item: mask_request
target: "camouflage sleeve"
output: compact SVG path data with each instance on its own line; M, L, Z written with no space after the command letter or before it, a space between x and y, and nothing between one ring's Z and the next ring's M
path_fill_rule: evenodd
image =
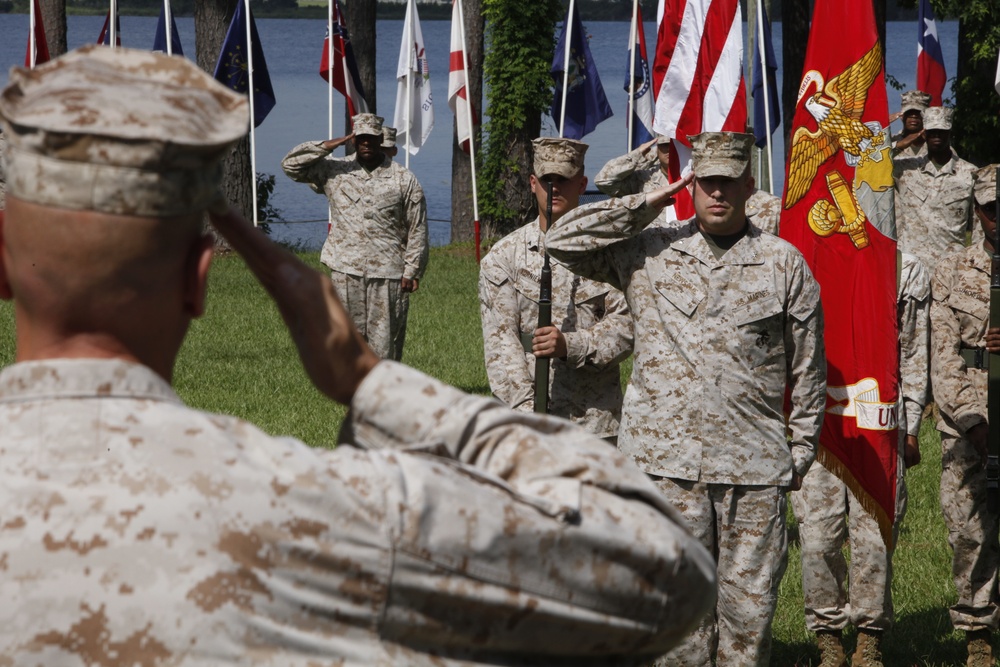
M622 156L611 159L603 166L594 179L595 186L602 192L610 197L620 197L638 193L643 191L644 181L636 171L654 166L657 162L656 150L650 150L644 156L640 149L635 149Z
M386 530L392 545L392 559L379 632L385 638L410 645L486 651L493 647L507 656L536 652L541 640L552 655L601 656L637 656L663 653L696 625L715 602L715 568L711 556L682 525L682 520L646 477L616 449L563 419L512 412L490 398L470 396L403 365L384 361L373 370L358 389L345 425L351 443L372 450L373 460L383 462L385 482L372 490L386 495Z
M317 193L323 193L325 184L331 176L330 163L326 158L332 153L321 146L323 142L305 142L294 147L282 160L282 169L288 177L297 182L306 183Z
M404 270L403 277L410 279L421 279L425 271L429 254L429 239L427 221L426 199L423 190L415 176L410 175L409 182L404 195L404 207L407 229L407 241L404 256Z
M525 353L520 340L521 323L516 291L508 274L497 266L495 257L492 253L484 257L481 264L479 282L479 293L483 335L485 364L491 390L495 396L509 407L528 412L534 411L534 384L532 370L528 367ZM531 329L535 328L532 322Z
M961 356L962 339L959 317L950 306L951 284L954 277L954 266L947 263L938 267L932 279L930 312L931 332L931 351L930 368L932 393L940 411L956 424L962 435L978 424L986 422L986 397L980 394L975 384L970 380L965 362Z
M926 404L929 380L929 343L930 278L928 272L921 262L911 255L903 254L898 300L899 299L900 378L907 434L916 436L919 432L923 410Z
M631 245L621 243L636 236L660 215L661 211L646 204L646 194L641 193L618 199L614 198L575 208L567 213L546 232L545 239L546 249L551 255L577 274L596 281L607 283L624 292L624 276L619 267L633 254Z
M567 347L566 363L575 368L590 368L599 370L621 362L631 354L633 347L633 334L632 317L623 294L617 290L610 290L605 297L605 316L589 329L563 333Z
M823 318L819 286L801 256L796 254L792 258L788 299L785 338L787 373L791 409L788 417L789 439L795 471L800 475L805 475L815 458L822 426L826 399L826 364L823 334Z

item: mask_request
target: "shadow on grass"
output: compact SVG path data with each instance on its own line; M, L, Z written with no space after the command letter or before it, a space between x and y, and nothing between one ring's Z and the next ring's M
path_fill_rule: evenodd
M487 385L478 385L472 386L456 385L457 388L469 394L492 396L490 385L486 384Z
M947 608L926 610L898 617L894 627L886 634L882 647L884 664L896 667L941 667L965 664L967 656L962 633L953 633ZM772 667L814 667L820 663L819 651L811 637L809 641L790 643L775 640L770 663ZM856 633L851 629L844 636L845 649L850 657L856 644Z

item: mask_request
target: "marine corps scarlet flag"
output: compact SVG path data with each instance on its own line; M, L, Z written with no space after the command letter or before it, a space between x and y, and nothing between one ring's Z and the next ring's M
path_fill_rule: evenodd
M817 0L793 122L780 234L802 252L821 286L828 368L828 393L818 461L844 480L868 512L878 520L885 543L891 545L895 506L897 467L898 330L896 304L896 240L888 112L882 57L870 0Z

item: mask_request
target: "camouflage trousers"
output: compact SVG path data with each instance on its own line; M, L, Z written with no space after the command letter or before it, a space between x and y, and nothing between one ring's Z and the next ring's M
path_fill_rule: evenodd
M334 286L348 313L364 338L376 353L383 359L401 360L406 331L409 294L402 291L400 278L365 278L333 270L331 277Z
M784 488L771 486L741 486L701 483L667 478L651 477L658 488L683 516L692 532L715 556L718 568L718 597L715 613L707 615L699 627L677 647L654 663L656 667L707 667L711 665L748 667L769 665L771 646L771 626L776 606L778 588L787 564L786 501Z
M949 540L953 552L952 575L958 594L958 601L950 610L951 620L955 629L969 631L984 629L996 630L1000 624L1000 610L996 596L998 564L1000 560L1000 545L998 541L998 516L987 511L986 474L971 443L966 439L942 433L942 474L940 488L940 500Z
M867 513L845 483L817 461L805 476L801 490L791 493L791 503L798 522L802 556L802 577L805 607L806 626L811 632L842 630L848 625L882 632L891 626L893 618L891 590L892 572L892 553L886 549L876 520ZM896 527L905 513L906 501L903 466L900 464L897 491ZM849 538L851 555L848 593L848 566L842 549Z

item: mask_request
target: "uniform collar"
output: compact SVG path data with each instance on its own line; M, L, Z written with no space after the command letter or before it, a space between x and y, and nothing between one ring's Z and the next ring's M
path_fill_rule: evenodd
M749 265L762 264L763 260L760 248L760 241L761 231L749 222L746 234L720 259L716 259L711 249L699 230L695 219L691 218L686 224L678 229L676 240L671 243L671 248L695 258L707 266L740 265Z
M179 398L167 382L148 367L115 359L56 359L16 363L0 371L0 402L81 398L137 398L182 403Z

